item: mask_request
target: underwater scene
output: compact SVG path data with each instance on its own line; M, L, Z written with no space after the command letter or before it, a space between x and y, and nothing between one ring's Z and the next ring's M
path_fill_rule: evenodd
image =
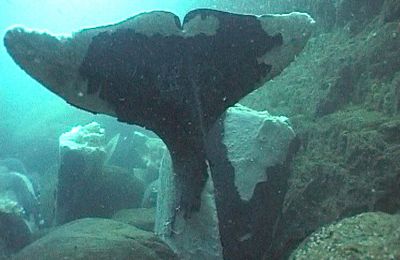
M396 0L100 0L0 0L0 191L0 259L41 260L76 259L193 259L197 260L320 259L400 259L400 1Z

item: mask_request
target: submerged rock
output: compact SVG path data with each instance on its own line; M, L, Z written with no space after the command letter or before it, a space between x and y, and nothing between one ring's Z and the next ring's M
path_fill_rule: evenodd
M100 260L119 259L146 259L150 260L154 259L177 259L172 250L151 233L136 228L132 226L121 222L105 219L92 219L81 219L61 226L35 242L25 248L14 257L15 260L23 260L27 259L38 260L77 259L96 259Z
M378 212L370 212L368 213L363 213L354 217L344 219L337 223L321 228L308 237L292 254L290 259L308 259L400 259L400 215L394 215Z
M13 213L8 213L0 212L0 260L3 253L6 257L7 256L18 251L30 243L32 238L32 232L27 222L20 215Z
M134 209L124 209L117 212L112 218L113 219L124 223L129 224L146 231L153 232L154 230L155 219L155 215L156 211L155 208L138 208Z
M58 176L56 222L59 224L63 224L73 220L85 217L110 217L119 210L126 208L132 208L140 206L144 190L143 183L130 172L121 168L104 165L104 163L110 155L107 148L111 145L106 145L104 130L96 123L92 123L82 127L75 127L69 132L60 136L60 153L61 161Z
M36 230L40 221L39 204L35 191L31 182L26 175L9 170L14 169L18 169L12 167L8 168L4 166L4 159L0 164L0 257L3 251L5 255L16 252L28 244L31 240L32 232ZM10 164L5 165L10 166Z
M347 217L367 211L397 212L400 207L400 134L398 120L400 112L400 37L398 9L399 1L386 0L382 11L372 6L380 5L383 1L332 0L331 3L341 2L341 12L331 15L324 15L324 19L331 19L337 14L337 28L327 33L319 34L312 38L300 56L277 78L246 98L242 103L256 110L267 110L273 114L283 114L289 117L301 142L301 147L293 162L289 180L289 188L271 241L265 259L286 259L295 247L319 227ZM327 1L297 0L290 1L282 0L270 4L278 6L285 1L288 8L294 8L293 3L300 8L308 10L308 5L320 4L324 6ZM345 8L350 5L351 9Z

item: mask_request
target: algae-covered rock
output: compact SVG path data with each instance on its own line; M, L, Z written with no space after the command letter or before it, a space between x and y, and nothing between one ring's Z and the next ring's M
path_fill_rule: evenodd
M398 121L400 112L400 36L400 28L397 19L388 20L384 17L396 17L398 1L385 1L385 10L370 7L381 5L383 1L375 1L333 0L338 11L334 28L328 32L315 35L308 43L305 49L289 67L276 79L246 97L241 103L257 110L267 110L272 114L285 115L289 117L294 130L298 135L301 145L292 165L288 188L280 218L275 226L271 245L265 257L269 259L285 259L296 246L319 227L346 217L368 211L381 211L394 214L400 207L400 134ZM294 0L286 3L308 8L308 3L327 2L323 1Z
M383 15L383 19L385 22L389 22L400 19L400 2L397 0L386 0L384 4L382 13Z
M129 224L146 231L152 232L154 231L155 217L155 208L137 208L135 209L124 209L119 211L112 217L114 220Z
M136 228L130 225L120 222L104 219L81 219L61 226L25 248L14 257L15 260L23 260L27 259L38 260L79 259L94 259L98 260L121 259L176 259L174 253L164 244L151 233Z
M293 253L290 258L294 260L305 259L309 260L312 259L400 259L400 215L394 215L378 212L369 212L345 219L337 223L322 228L315 232L304 241Z
M397 125L394 121L375 112L367 112L363 110L350 110L325 117L314 124L302 125L308 130L300 134L303 144L294 160L288 188L279 221L276 227L273 241L275 248L269 257L285 256L310 234L320 227L343 218L369 211L381 211L394 214L400 207L400 160L400 147L397 142L398 138Z

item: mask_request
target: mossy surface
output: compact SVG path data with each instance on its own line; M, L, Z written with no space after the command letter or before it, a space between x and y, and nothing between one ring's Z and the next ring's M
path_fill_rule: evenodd
M270 249L264 256L268 259L285 259L296 246L310 234L322 226L364 212L377 210L389 213L396 213L400 208L400 45L400 1L359 1L345 0L343 1L329 1L335 5L334 21L329 22L327 17L319 16L324 22L304 50L290 66L279 76L243 99L240 103L257 110L268 110L271 114L288 116L301 142L301 147L294 158L289 179L289 184L280 218L276 221L276 226ZM294 0L289 4L315 12L320 1Z
M310 259L400 259L400 229L399 225L400 221L400 215L391 215L379 212L370 212L361 214L321 228L308 237L293 253L290 258L291 260Z

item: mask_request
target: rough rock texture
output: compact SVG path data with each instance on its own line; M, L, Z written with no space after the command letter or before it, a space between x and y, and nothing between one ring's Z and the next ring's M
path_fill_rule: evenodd
M303 260L313 259L400 259L400 215L391 215L378 212L362 213L354 217L344 219L337 223L321 228L308 237L293 253L289 259Z
M111 218L114 220L122 222L129 224L146 231L152 232L154 231L155 215L156 211L155 208L137 208L135 209L125 209L121 210L114 214L115 215Z
M224 132L223 141L227 148L228 158L235 170L234 182L242 200L249 201L252 197L257 184L268 181L267 168L283 163L286 159L288 148L295 135L286 117L272 116L266 111L259 112L240 105L236 106L228 109L224 122Z
M395 128L396 124L378 113L360 110L350 111L332 114L308 125L307 132L300 135L303 143L301 148L294 160L289 185L279 223L275 228L273 257L279 258L289 252L291 247L302 241L304 237L320 226L336 220L366 211L379 210L391 213L395 212L400 208L399 189L400 181L399 146L390 135ZM398 129L393 132L398 136Z
M322 25L322 30L311 39L305 49L280 77L262 87L244 99L241 103L257 110L268 110L271 114L288 115L301 142L301 146L292 164L288 188L279 220L275 225L271 240L265 242L270 245L265 257L269 259L285 259L295 247L308 235L322 225L366 211L379 210L390 214L400 210L400 106L400 30L399 1L351 1L343 0L334 2L336 17L333 26ZM294 0L289 2L306 9L308 1ZM316 4L323 1L312 1Z
M14 257L15 260L23 260L27 259L38 260L77 259L170 259L177 259L173 252L150 232L143 231L125 223L104 219L82 219L63 225L25 248Z
M360 33L354 36L350 35L348 31L340 29L328 34L321 34L311 40L302 54L293 65L288 68L283 75L263 88L251 94L244 103L258 109L267 109L272 113L284 113L291 116L304 116L319 117L336 112L350 105L359 105L366 109L378 111L388 115L398 114L400 110L399 77L398 68L400 64L398 57L400 53L398 46L400 41L400 32L398 23L383 23L376 18Z

